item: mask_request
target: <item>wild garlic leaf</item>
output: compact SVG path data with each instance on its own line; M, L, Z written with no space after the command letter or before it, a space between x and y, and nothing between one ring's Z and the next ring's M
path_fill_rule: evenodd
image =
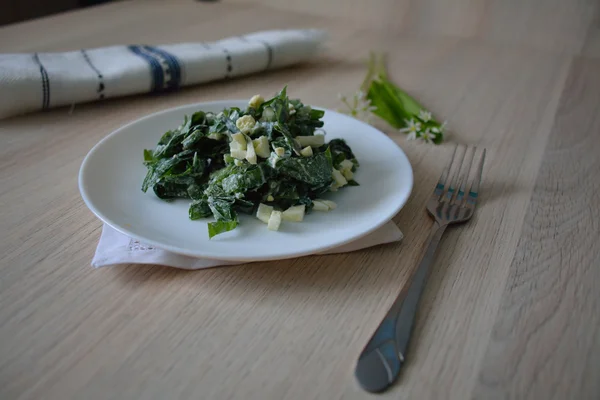
M361 86L361 94L366 92L366 98L371 112L402 132L407 133L409 139L420 139L437 144L443 142L445 125L436 120L417 100L395 84L388 76L385 66L384 57L378 57L371 53L368 72Z
M379 71L378 78L373 82L377 82L383 86L391 97L399 102L402 113L408 116L417 116L424 107L420 104L410 95L395 84L389 79L384 65L381 65Z
M393 92L382 83L377 81L373 81L367 94L367 98L371 100L371 104L376 108L372 113L383 119L395 128L399 129L404 126L408 114L403 111L402 104L398 99L393 96Z

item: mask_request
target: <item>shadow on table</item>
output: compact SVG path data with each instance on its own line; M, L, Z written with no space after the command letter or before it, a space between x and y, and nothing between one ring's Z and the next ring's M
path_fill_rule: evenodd
M299 258L266 262L259 262L191 271L160 266L142 265L130 265L109 270L123 285L136 287L148 285L155 286L173 287L172 284L197 285L198 290L226 285L231 296L242 298L250 290L263 292L269 295L282 294L286 292L288 296L320 292L334 293L344 291L385 290L385 280L381 279L382 275L402 275L405 268L410 268L410 262L399 257L402 251L402 243L391 243L353 252L333 255L308 256ZM394 259L395 263L377 265L373 260L384 255L387 260ZM391 290L398 288L398 280L387 281Z

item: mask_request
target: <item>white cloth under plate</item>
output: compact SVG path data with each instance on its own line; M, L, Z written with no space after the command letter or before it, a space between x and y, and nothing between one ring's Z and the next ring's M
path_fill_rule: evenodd
M177 254L163 250L144 244L117 231L108 225L104 225L99 243L91 265L96 268L123 264L152 264L192 270L221 266L240 264L240 262L235 262L207 259L195 258ZM326 251L320 254L331 254L349 252L388 243L401 241L404 235L392 220L375 231L357 240L339 247Z
M307 60L316 54L327 35L323 30L304 29L300 30L271 30L233 37L213 42L185 43L153 46L145 45L125 45L56 53L0 54L0 118L56 107L134 94L175 90L179 87L245 75L271 69L285 67Z

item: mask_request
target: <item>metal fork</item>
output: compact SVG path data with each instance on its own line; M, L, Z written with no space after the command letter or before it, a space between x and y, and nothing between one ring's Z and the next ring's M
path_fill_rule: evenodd
M461 156L457 157L458 147L456 145L450 162L443 172L427 204L427 211L435 220L432 230L427 240L426 251L407 288L400 293L381 323L361 353L356 366L355 375L362 388L370 392L380 392L385 390L397 379L405 357L419 300L423 291L430 266L433 261L441 236L449 225L468 221L472 216L475 209L486 152L483 148L476 170L471 171L478 149L466 147Z

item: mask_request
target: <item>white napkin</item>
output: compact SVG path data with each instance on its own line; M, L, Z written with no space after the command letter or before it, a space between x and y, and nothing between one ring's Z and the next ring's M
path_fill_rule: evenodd
M241 262L235 262L197 258L176 254L147 245L120 233L108 225L104 225L101 237L91 265L96 268L121 264L152 264L192 270L219 266L241 264ZM360 239L337 248L326 251L320 254L331 254L349 252L386 243L396 242L403 239L403 234L392 220L377 230Z
M271 30L233 37L209 43L188 43L154 46L141 45L115 46L58 53L0 54L0 118L43 109L140 93L168 91L184 86L244 75L261 71L288 66L306 60L316 53L326 36L325 31L310 29L300 30Z

